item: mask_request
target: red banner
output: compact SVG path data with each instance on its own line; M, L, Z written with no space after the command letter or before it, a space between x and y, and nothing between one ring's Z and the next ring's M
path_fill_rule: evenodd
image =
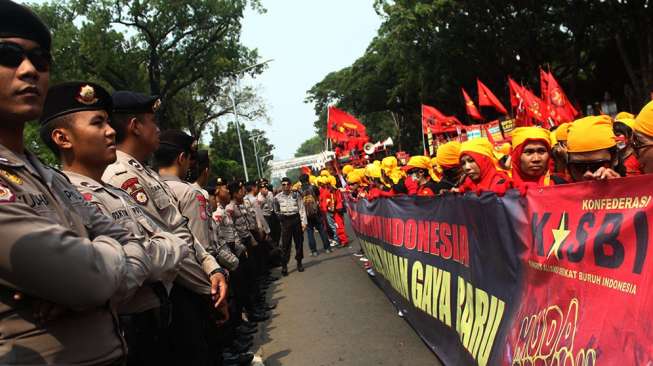
M366 129L364 125L354 117L347 113L335 107L329 107L328 113L327 130L327 137L338 142L346 142L353 138L369 140L366 134Z
M448 132L456 132L459 128L463 127L462 123L454 116L446 116L436 108L428 105L422 104L422 123L423 133L428 133L430 128L430 133L438 134Z
M467 114L474 119L481 120L483 120L483 118L472 100L464 89L465 88L461 88L463 96L465 101L466 109Z

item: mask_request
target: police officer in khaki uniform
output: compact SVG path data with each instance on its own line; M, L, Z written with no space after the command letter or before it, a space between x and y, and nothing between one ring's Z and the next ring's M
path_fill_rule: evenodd
M287 266L290 258L291 243L294 239L297 265L298 272L303 272L304 268L302 264L303 256L303 232L307 226L307 219L302 197L298 192L292 190L292 184L289 178L285 177L281 179L282 190L274 198L273 204L274 210L281 224L281 235L283 255L282 262L282 274L287 277L288 273Z
M199 309L204 304L210 303L205 298L210 296L215 307L220 308L226 297L227 286L224 272L215 259L193 236L187 225L187 219L181 215L176 199L168 187L154 171L144 165L148 157L158 149L160 132L156 122L155 113L160 105L158 98L127 91L118 91L112 95L114 110L110 123L116 132L117 152L117 160L105 170L102 179L107 183L127 191L138 204L170 232L182 238L190 248L191 254L184 259L170 295L173 307L171 330L171 347L174 355L173 361L179 364L200 364L212 359L214 355L209 350L204 332L199 331L207 320L202 318L198 311L183 311L188 308Z
M152 262L152 271L149 283L139 289L132 299L121 305L118 309L129 348L128 365L157 365L166 361L165 352L167 346L163 341L170 314L166 289L160 280L166 279L171 284L183 256L189 253L187 247L181 238L165 231L151 219L126 192L100 182L102 174L106 167L116 159L115 132L108 123L112 107L110 94L97 84L85 82L70 82L57 85L49 89L42 118L41 136L46 145L59 157L66 175L86 200L96 206L107 217L129 230L143 244Z
M50 64L50 36L47 28L29 9L10 1L4 0L0 2L0 129L0 231L2 235L0 264L0 365L49 364L109 365L122 363L127 348L117 326L117 319L110 300L135 291L150 275L150 261L143 247L126 229L114 224L83 198L61 173L44 165L23 146L24 123L40 118L47 90Z

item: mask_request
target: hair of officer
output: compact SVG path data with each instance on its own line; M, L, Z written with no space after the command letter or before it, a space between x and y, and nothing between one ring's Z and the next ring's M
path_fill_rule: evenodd
M57 117L51 120L40 128L39 133L41 139L44 143L54 154L58 158L60 158L60 150L58 146L54 141L52 137L52 133L55 129L60 128L71 128L74 120L74 114L68 114L61 116Z
M132 118L140 120L142 116L141 114L129 113L122 113L114 112L111 117L110 122L111 127L115 130L116 134L116 143L119 144L125 140L127 136L129 123Z
M155 165L158 167L168 167L172 166L177 158L183 153L190 154L192 145L194 141L192 137L178 130L168 130L161 133L159 148L154 153ZM185 145L185 148L166 141L168 136L179 139L178 141Z
M242 182L237 180L230 182L227 186L229 192L232 196L240 190L243 186Z

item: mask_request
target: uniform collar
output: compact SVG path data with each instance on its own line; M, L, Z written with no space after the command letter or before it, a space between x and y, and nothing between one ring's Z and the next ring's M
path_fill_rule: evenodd
M103 188L103 184L100 183L89 177L80 174L75 172L64 170L64 174L68 177L73 185L85 187L95 191L99 190Z
M4 166L13 167L21 167L25 165L24 161L20 158L12 151L0 144L0 165ZM28 154L28 150L25 150L25 153Z
M182 181L178 176L172 175L161 175L161 178L165 181L173 181L182 182Z
M12 151L0 144L0 166L15 168L25 168L33 175L42 179L50 186L53 179L53 173L52 169L43 165L37 157L27 150L24 150L25 157L29 160L30 164L26 164L25 161Z

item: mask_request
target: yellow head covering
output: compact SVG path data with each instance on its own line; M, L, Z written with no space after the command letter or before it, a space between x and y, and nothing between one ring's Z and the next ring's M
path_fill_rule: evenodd
M519 127L514 129L512 133L512 148L515 149L516 148L527 140L531 139L544 140L551 147L550 131L543 128L537 127Z
M354 167L352 165L348 164L342 168L342 174L345 176L347 176L350 172L354 170Z
M390 172L396 168L397 168L398 164L396 157L392 156L388 156L383 159L381 163L382 167L386 174L390 174Z
M651 137L653 137L653 101L652 101L645 105L635 119L635 122L633 128L636 131Z
M298 191L302 187L302 183L300 182L295 183L292 187L292 190Z
M439 165L437 161L437 158L436 157L432 157L430 160L430 164L432 168L436 169Z
M331 173L327 170L325 169L320 172L320 176L327 177L331 175Z
M557 140L555 131L550 131L552 132L549 132L551 144L552 146L557 144L558 140Z
M406 166L412 168L418 168L422 169L431 170L432 168L430 160L430 158L425 156L419 155L415 156L411 156Z
M313 176L314 175L309 175L309 183L313 185L316 185L317 183L317 177Z
M328 184L328 178L324 176L319 176L321 177L317 177L316 180L318 185Z
M487 138L476 138L471 140L466 141L461 144L460 153L461 157L465 152L471 152L480 154L491 158L495 163L497 159L492 145Z
M335 188L337 183L336 182L336 177L331 175L332 176L327 177L328 181L328 182L331 186Z
M568 137L568 130L572 123L570 122L566 122L561 124L560 124L556 130L555 131L555 135L556 139L558 142L563 141L567 141Z
M619 122L624 124L633 129L635 124L635 119L633 118L623 118L614 122Z
M348 183L351 184L361 183L362 179L363 178L360 170L353 170L348 174L346 178Z
M439 166L444 168L458 166L460 158L460 149L461 143L457 141L451 141L439 146L436 153L436 161Z
M380 179L381 177L381 170L380 166L372 163L373 164L368 164L365 169L365 175L371 178L375 178Z
M612 121L610 117L605 115L599 116L590 116L574 121L569 130L567 142L568 148L568 152L573 153L587 152L610 148L616 145L615 136L613 130Z
M635 117L636 116L629 112L621 111L623 112L619 112L615 117L615 121L620 121L623 119L634 119Z

